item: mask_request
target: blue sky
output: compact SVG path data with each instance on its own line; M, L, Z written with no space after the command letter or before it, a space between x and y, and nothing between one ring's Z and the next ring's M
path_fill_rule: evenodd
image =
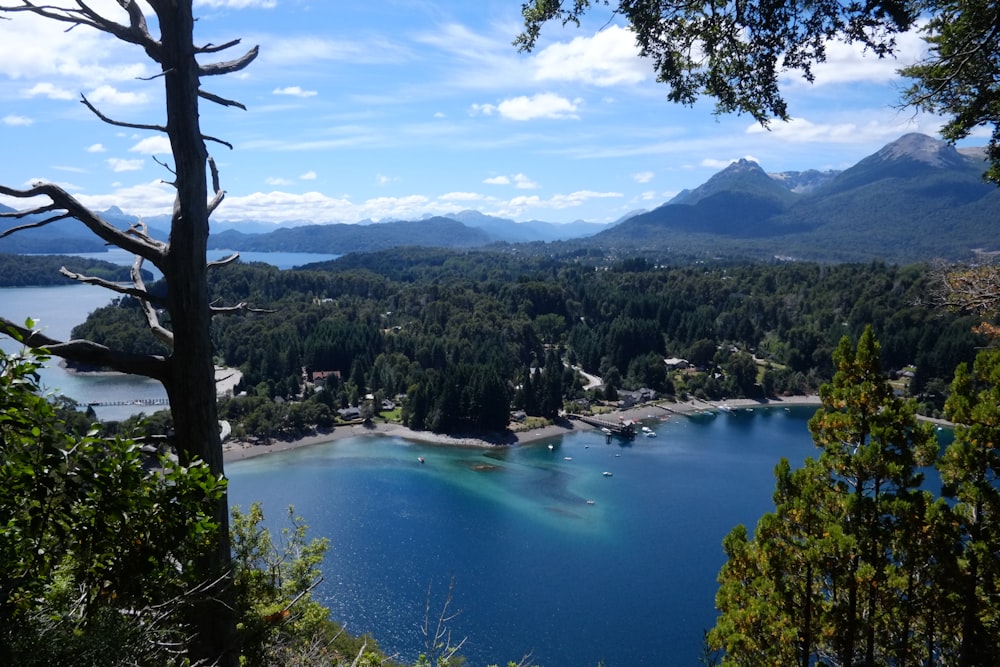
M817 68L815 85L789 78L784 87L793 121L762 130L749 116L714 116L710 101L688 108L669 103L622 22L598 5L581 28L549 25L533 54L518 53L511 43L521 27L520 0L368 0L362 3L321 0L195 0L197 43L220 43L241 37L244 46L260 45L260 57L241 74L206 79L205 89L244 102L247 112L203 103L203 131L233 143L234 151L210 143L228 195L214 217L225 220L341 222L412 218L472 209L517 220L610 222L633 210L655 208L683 189L696 187L736 158L751 158L768 171L845 168L907 132L938 133L939 119L897 108L902 81L894 70L921 56L922 43L915 34L902 37L899 61L864 58L858 49L831 44L829 63ZM140 123L163 122L162 88L144 54L83 27L67 33L65 27L18 13L0 27L0 183L18 188L40 179L61 184L93 209L116 205L130 213L149 216L171 211L170 174L157 162L169 159L163 137L104 125L79 102L81 92L111 118ZM112 0L96 0L90 4L119 14ZM239 46L222 60L242 54Z

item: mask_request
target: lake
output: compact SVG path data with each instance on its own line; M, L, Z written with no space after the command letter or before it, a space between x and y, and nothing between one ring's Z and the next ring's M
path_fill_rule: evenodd
M600 432L583 431L540 444L485 450L424 445L386 437L363 437L230 464L231 502L244 506L261 499L273 529L282 528L285 508L293 504L317 535L332 540L318 597L352 633L372 632L384 650L412 662L423 647L419 630L430 585L432 608L438 609L454 579L453 637L468 637L462 652L474 667L520 659L525 653L543 667L626 666L698 665L704 630L714 625L716 576L724 560L721 539L737 522L753 527L761 514L772 509L773 469L782 455L797 463L815 453L805 423L815 408L760 408L750 411L646 421L658 436L608 444Z
M68 339L73 327L83 322L90 312L106 305L118 295L99 287L68 282L64 286L0 288L0 316L22 324L28 316L36 320L36 326L49 336L58 339ZM142 412L148 413L162 408L138 406L134 401L149 399L165 399L166 393L158 382L145 378L115 373L70 373L60 366L58 359L53 359L40 374L45 387L84 404L95 402L109 403L118 402L124 405L101 405L94 408L100 420L120 420ZM281 270L310 263L335 259L339 255L306 253L282 253L242 252L241 261L269 263ZM101 253L81 253L80 256L131 266L134 256L117 247ZM0 349L7 353L18 350L20 346L10 338L0 335ZM214 260L228 256L233 251L211 250L207 258Z

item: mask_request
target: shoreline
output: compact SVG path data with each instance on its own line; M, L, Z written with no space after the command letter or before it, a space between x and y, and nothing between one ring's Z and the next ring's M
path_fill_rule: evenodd
M266 445L235 441L223 442L224 462L229 463L329 443L348 438L373 435L395 437L423 444L454 447L489 448L530 444L561 436L575 431L595 428L575 420L563 419L558 423L518 432L509 432L496 436L439 434L426 431L415 431L399 424L380 422L369 425L348 425L338 426L327 432L322 432L289 441L278 440ZM663 416L687 416L708 410L723 411L727 408L767 408L801 406L817 406L821 405L819 395L785 397L773 400L736 399L725 401L703 401L695 399L680 403L660 402L645 404L631 408L604 413L604 417L636 421Z

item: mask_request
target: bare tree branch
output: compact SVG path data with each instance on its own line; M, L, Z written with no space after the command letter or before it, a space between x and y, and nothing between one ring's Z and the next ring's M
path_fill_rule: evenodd
M239 259L240 256L238 252L221 259L208 262L208 266L213 267L219 267L227 265Z
M129 252L143 257L159 267L164 255L162 244L154 244L115 227L90 210L59 186L49 183L39 183L26 190L15 189L0 185L0 194L20 198L47 197L51 200L51 204L28 211L29 213L59 209L67 211L64 217L71 217L81 222L100 238Z
M106 18L88 6L81 0L77 0L78 9L36 4L27 0L22 0L21 5L0 5L0 11L15 12L28 12L57 21L72 24L70 28L80 25L88 26L111 35L123 41L141 46L151 58L157 62L161 62L161 45L149 32L141 7L133 0L119 0L118 4L129 14L129 26L122 25Z
M246 106L240 102L222 97L204 90L200 89L197 94L202 98L223 106L227 106L236 107L246 111Z
M164 126L147 124L131 123L115 120L108 117L98 110L85 96L81 94L81 102L101 120L111 125L120 127L156 131L166 133L168 129Z
M174 342L174 337L172 332L164 328L160 322L158 314L150 297L145 299L140 299L140 305L146 318L148 326L155 337L172 349ZM136 289L144 293L148 294L141 272L143 261L142 256L136 255L131 270L131 276L133 284Z
M238 45L243 41L238 38L220 45L209 43L196 49L196 53L202 54L203 53L217 53Z
M259 46L254 46L242 56L239 58L229 61L200 66L200 70L199 74L202 76L210 76L221 75L239 71L245 68L256 59L259 52ZM240 40L236 40L229 46L238 44Z
M202 135L203 140L208 141L214 142L225 146L231 150L233 149L232 144L224 140L208 135Z
M0 317L0 327L17 333L20 340L28 347L45 349L51 354L67 360L89 365L109 368L124 373L144 376L164 381L169 377L169 361L161 355L145 355L121 352L88 340L78 340L62 341L50 338L38 331L24 327L4 318Z
M208 213L210 217L222 202L225 196L225 192L221 187L221 183L218 169L213 157L208 157L208 164L211 174L214 196L208 205ZM234 261L238 256L238 252L235 257L226 261Z
M247 310L247 305L244 301L233 306L212 306L211 311L213 315L218 314L224 315L227 314L233 314Z
M53 217L27 224L16 226L0 232L0 238L4 238L13 234L27 229L38 228L42 227L57 221L70 218L71 216L67 214L63 214ZM54 207L49 206L38 209L9 213L0 213L0 217L7 217L18 218L44 211L52 209Z
M64 265L59 269L60 274L72 280L85 284L96 285L117 293L130 296L143 301L154 301L162 304L161 300L140 289L123 285L97 277L92 276L88 276L68 270Z

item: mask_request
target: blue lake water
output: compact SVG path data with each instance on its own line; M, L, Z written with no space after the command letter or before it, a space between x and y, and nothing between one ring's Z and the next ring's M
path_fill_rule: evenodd
M698 665L703 631L713 625L716 576L723 562L722 538L737 522L753 527L761 513L772 509L773 469L782 455L797 464L815 452L805 425L812 408L768 409L658 421L655 415L648 422L658 437L608 445L600 432L577 432L546 443L495 450L444 448L379 436L356 438L228 465L232 503L244 506L262 500L272 528L281 528L285 507L293 504L315 534L332 540L319 597L352 633L373 633L383 649L411 662L423 647L420 629L430 585L432 608L440 605L454 579L454 608L462 613L451 623L454 638L468 637L462 651L476 667L531 655L534 662L546 667L621 666Z

